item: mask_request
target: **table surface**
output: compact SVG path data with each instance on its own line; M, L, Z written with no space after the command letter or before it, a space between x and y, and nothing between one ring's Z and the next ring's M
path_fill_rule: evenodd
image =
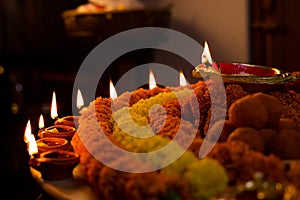
M67 178L67 179L47 181L43 179L40 172L31 167L30 166L30 170L33 177L41 188L50 196L58 200L80 200L84 199L93 200L99 199L85 180L79 177L80 176L76 174L76 167L73 172L73 177Z

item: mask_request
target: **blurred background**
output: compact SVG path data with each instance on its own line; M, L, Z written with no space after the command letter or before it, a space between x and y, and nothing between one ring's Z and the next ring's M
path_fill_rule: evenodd
M145 12L129 12L124 16L110 13L93 18L86 16L77 16L73 13L64 13L88 2L83 0L0 0L0 109L1 151L2 155L1 164L1 180L5 181L1 191L10 194L11 199L37 199L42 192L31 178L27 163L28 157L23 137L27 119L31 120L33 132L37 132L39 115L44 114L46 127L52 123L50 116L50 105L53 91L56 92L59 116L72 115L71 108L73 83L79 68L84 59L93 48L102 41L112 35L131 28L147 26L154 26L165 27L177 30L193 38L201 44L207 41L214 61L222 61L239 62L276 67L288 71L300 71L299 49L300 43L300 20L299 16L300 0L197 0L140 0L145 6ZM155 51L147 49L130 53L121 57L112 64L100 84L98 95L107 96L108 81L108 77L116 80L126 71L136 65L151 62L156 58L160 58L159 62L178 68L185 66L187 80L193 81L189 74L191 69L185 61L164 52ZM161 56L154 56L157 52Z

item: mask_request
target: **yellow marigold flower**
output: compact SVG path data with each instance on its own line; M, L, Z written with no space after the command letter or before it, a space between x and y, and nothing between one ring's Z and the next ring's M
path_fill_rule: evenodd
M190 185L191 194L193 195L194 199L200 199L207 200L222 192L227 188L228 178L225 170L215 159L205 158L193 163L187 167L186 174L185 172L184 177L189 181Z

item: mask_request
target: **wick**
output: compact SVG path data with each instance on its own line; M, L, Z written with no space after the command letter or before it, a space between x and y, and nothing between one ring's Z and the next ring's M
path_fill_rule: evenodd
M203 63L206 68L211 67L213 65L208 61L207 61Z
M31 156L32 159L39 158L40 158L40 154L38 153L33 153Z
M52 119L55 121L59 121L61 119L57 116Z

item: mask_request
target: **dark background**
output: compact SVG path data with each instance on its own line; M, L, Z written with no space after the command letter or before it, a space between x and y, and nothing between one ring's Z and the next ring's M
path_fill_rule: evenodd
M72 115L71 108L71 99L73 84L78 68L90 50L109 35L101 36L101 32L94 35L84 35L80 37L72 37L66 32L63 19L61 15L63 11L75 8L87 1L77 0L0 0L0 128L1 136L0 151L2 156L0 169L1 173L0 177L4 185L1 189L2 194L8 194L11 199L38 199L42 192L32 179L27 163L29 158L23 138L26 123L30 119L34 134L38 129L38 118L40 114L44 115L46 126L52 125L53 121L50 117L50 105L53 91L56 92L59 116ZM263 0L254 0L249 3L250 17L249 23L251 63L270 66L276 65L290 71L300 71L299 51L300 41L300 20L299 16L300 4L298 0ZM159 53L164 60L157 61L177 68L188 65L184 60L164 52L155 52L147 50L132 52L123 56L114 62L104 78L97 95L108 96L108 91L101 88L108 88L108 78L117 79L125 71L136 65L153 61L153 53ZM160 23L155 25L167 27L170 19L168 15L160 16ZM189 82L193 81L192 77L188 77ZM191 70L191 66L187 66L186 70ZM131 28L129 23L127 28Z
M0 93L1 97L0 110L0 128L2 135L0 149L2 156L1 167L1 179L5 185L0 189L3 194L9 195L10 199L49 199L37 185L31 176L28 164L29 157L23 137L27 121L30 120L33 134L37 135L39 115L43 114L46 126L52 125L54 121L50 116L50 106L53 92L55 90L59 117L63 116L72 115L71 103L73 84L78 70L85 57L99 43L108 37L121 31L135 27L148 26L158 26L167 27L170 21L170 9L165 9L160 13L150 12L129 14L125 17L115 14L111 19L106 16L101 17L100 21L105 22L107 26L94 28L90 31L75 30L70 32L66 30L62 13L67 10L73 9L87 2L82 0L0 0ZM154 52L152 48L128 53L115 60L108 68L100 81L96 96L103 96L108 97L109 79L116 81L122 74L136 65L147 63L152 60ZM90 27L96 22L87 20L82 23L82 27Z

